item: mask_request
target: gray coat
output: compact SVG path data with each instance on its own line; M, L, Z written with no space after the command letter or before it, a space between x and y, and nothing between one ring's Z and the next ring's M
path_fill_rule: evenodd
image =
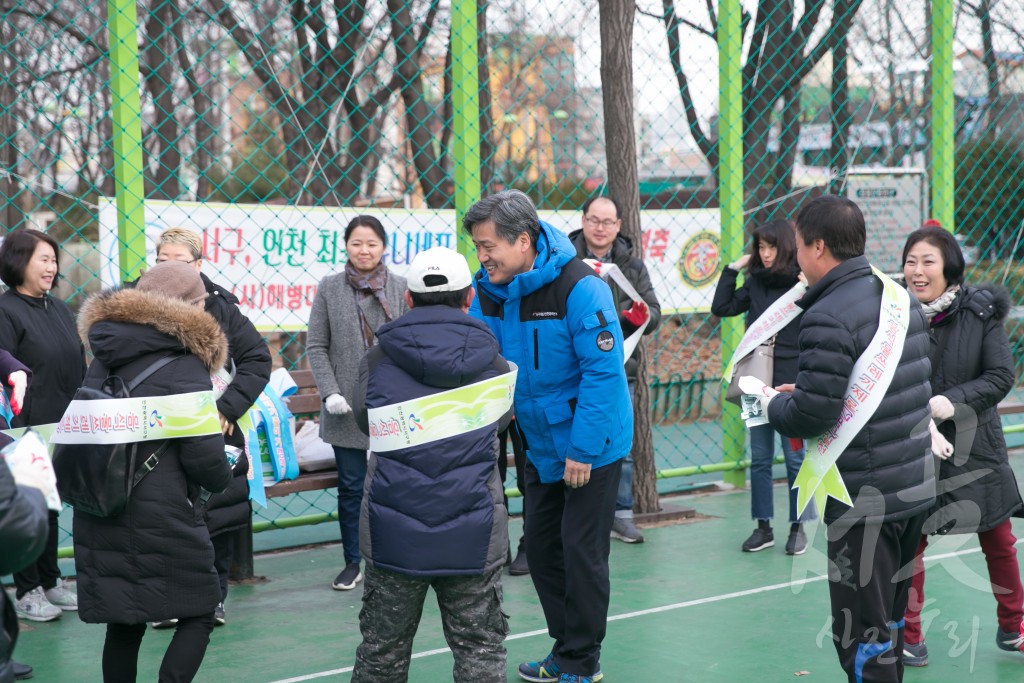
M339 393L352 405L359 376L359 365L365 354L356 306L357 297L371 328L376 330L386 322L383 310L375 298L359 294L352 289L344 272L325 277L320 283L310 314L307 343L307 355L321 398L326 399L330 394ZM320 438L331 445L366 450L369 438L360 431L352 414L332 415L322 406L320 422ZM403 296L406 289L406 280L389 271L385 290L393 318L397 318L408 310Z

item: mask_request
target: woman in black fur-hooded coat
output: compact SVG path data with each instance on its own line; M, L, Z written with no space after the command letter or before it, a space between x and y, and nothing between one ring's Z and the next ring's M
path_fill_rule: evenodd
M74 543L79 592L79 614L84 622L108 624L103 660L104 680L134 680L138 650L148 622L178 617L177 629L161 665L160 680L192 680L202 661L213 625L213 612L221 598L211 541L204 517L202 490L221 492L232 479L221 434L173 439L154 469L135 487L125 513L105 519L74 511ZM159 396L211 390L210 374L224 365L227 351L226 338L215 320L202 309L206 293L198 273L187 265L172 261L156 265L141 277L136 288L104 292L89 299L82 308L78 325L95 358L86 376L86 385L98 387L109 372L129 381L158 359L171 355L181 355L146 379L132 392L132 396ZM142 461L163 442L146 442L138 454Z
M923 530L927 534L977 534L985 558L997 607L996 645L1001 649L1024 652L1024 594L1010 518L1024 516L1024 505L1008 457L997 406L1015 384L1014 363L1003 324L1011 304L1007 291L990 285L976 287L963 284L965 263L959 246L952 234L938 227L925 227L910 234L903 252L904 274L908 290L918 298L929 321L931 340L931 414L940 431L954 448L938 461L937 499ZM928 661L919 615L925 599L923 555L929 540L926 534L919 543L905 623L905 665L922 666Z

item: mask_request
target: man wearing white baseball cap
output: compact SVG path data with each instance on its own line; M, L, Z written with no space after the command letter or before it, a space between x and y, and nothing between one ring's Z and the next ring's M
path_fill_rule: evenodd
M510 366L499 353L498 340L484 323L466 314L475 294L466 258L451 249L436 247L416 254L407 273L406 301L411 310L377 329L378 342L362 361L353 406L356 423L370 438L370 458L360 520L360 551L367 564L360 624L362 639L356 654L352 683L394 683L407 681L412 644L428 587L436 592L447 641L455 657L454 680L481 683L506 682L506 653L503 643L509 627L501 609L501 574L507 551L507 518L497 464L497 432L511 420ZM432 401L433 396L459 387L464 391Z

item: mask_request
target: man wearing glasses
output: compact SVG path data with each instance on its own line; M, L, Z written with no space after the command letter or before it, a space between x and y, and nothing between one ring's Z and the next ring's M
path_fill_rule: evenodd
M617 306L619 321L624 337L628 337L643 323L649 311L650 321L642 334L648 335L654 332L661 320L660 305L644 262L633 255L631 238L620 235L621 223L619 204L615 198L595 196L588 199L583 206L582 228L569 234L579 258L586 260L616 265L644 301L638 303L608 279ZM642 543L644 538L633 522L633 460L630 453L623 462L616 500L616 509L611 536L627 543ZM634 397L638 371L639 353L639 348L624 362L630 395Z

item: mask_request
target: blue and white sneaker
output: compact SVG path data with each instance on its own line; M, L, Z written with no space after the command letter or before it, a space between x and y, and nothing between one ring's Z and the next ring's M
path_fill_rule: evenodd
M552 652L540 661L532 662L526 662L519 665L518 669L518 673L521 678L532 683L558 683L560 678L560 669L556 663Z

